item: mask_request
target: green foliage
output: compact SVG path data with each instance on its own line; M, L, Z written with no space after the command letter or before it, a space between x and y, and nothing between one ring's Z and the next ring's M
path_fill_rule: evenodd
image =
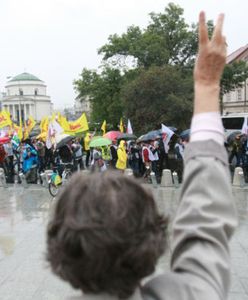
M93 70L84 69L79 79L74 82L74 87L82 100L85 96L90 97L92 108L91 121L100 124L107 119L108 128L116 129L121 117L130 118L136 133L143 133L151 129L160 128L161 123L181 129L188 129L192 111L193 88L192 75L194 61L196 56L198 43L197 24L188 25L183 17L183 9L171 2L165 9L163 13L150 13L150 24L144 29L134 25L129 27L126 32L121 35L114 34L109 36L108 43L102 46L97 52L103 56L104 65L100 73ZM221 95L241 85L247 75L247 69L243 62L226 65L221 83ZM208 27L209 35L212 35L214 26L212 21L208 21Z
M180 129L188 128L191 116L192 116L192 96L193 92L192 83L192 76L186 75L177 67L168 65L163 67L152 67L147 70L143 69L137 78L128 83L125 84L122 89L122 95L125 112L125 116L131 119L134 127L138 133L143 133L149 130L160 128L162 123L170 126L174 126Z
M248 77L248 66L246 62L244 61L237 61L226 65L222 76L221 83L221 95L223 95L237 88L242 87L245 81Z
M79 92L79 97L82 98L89 95L92 106L92 114L90 120L99 124L105 119L111 124L118 124L119 120L122 115L123 108L120 99L119 95L122 84L123 78L119 70L107 67L105 67L100 74L94 71L84 69L80 76L82 77L75 81L74 80L74 85L75 89Z
M196 26L193 25L189 28L183 17L183 9L175 4L171 3L165 9L164 13L157 14L153 13L150 14L151 21L148 27L143 30L136 26L132 26L128 28L127 32L119 36L116 34L109 36L109 43L104 45L99 49L98 53L103 55L104 60L115 57L118 60L124 59L129 56L136 58L138 66L148 68L153 65L160 66L167 64L176 64L185 65L186 63L190 63L195 56L197 49L197 41Z

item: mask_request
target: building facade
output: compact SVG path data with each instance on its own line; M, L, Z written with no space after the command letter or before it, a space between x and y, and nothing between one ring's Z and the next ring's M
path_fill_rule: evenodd
M223 96L223 114L234 113L248 113L248 79L247 79L241 88L238 88L228 93ZM231 54L227 57L227 63L231 63L235 61L243 60L247 62L248 64L248 44L245 46L240 48Z
M85 98L81 98L78 96L75 100L74 105L75 116L79 116L83 113L87 113L86 114L89 118L91 113L91 108L90 97L88 96L83 97Z
M23 121L27 120L29 116L32 116L36 121L40 121L43 117L51 115L53 109L52 104L50 97L46 93L46 86L44 82L35 76L31 74L25 72L14 77L8 81L5 87L5 92L2 97L1 104L1 109L9 111L11 115L13 120L19 122L21 118Z

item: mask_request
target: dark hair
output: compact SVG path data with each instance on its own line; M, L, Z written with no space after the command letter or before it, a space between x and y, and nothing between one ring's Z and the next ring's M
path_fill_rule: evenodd
M144 189L140 184L126 176L116 173L105 172L89 175L75 174L59 196L53 218L48 225L47 240L47 259L50 263L54 273L70 283L74 288L78 288L87 293L107 293L117 295L121 298L125 298L131 295L139 284L141 279L154 271L157 260L164 251L166 242L166 235L167 219L159 215L152 194Z

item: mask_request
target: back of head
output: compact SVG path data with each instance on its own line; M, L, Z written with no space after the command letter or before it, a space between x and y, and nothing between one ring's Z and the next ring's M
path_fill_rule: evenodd
M71 283L73 287L78 288L87 293L93 293L97 294L103 292L125 298L132 294L142 278L153 272L158 258L163 253L165 246L165 229L168 221L159 215L152 195L133 180L118 173L107 173L101 174L97 173L89 176L78 174L74 175L69 183L59 196L54 216L48 227L48 249L47 258L51 265L54 272L65 280Z

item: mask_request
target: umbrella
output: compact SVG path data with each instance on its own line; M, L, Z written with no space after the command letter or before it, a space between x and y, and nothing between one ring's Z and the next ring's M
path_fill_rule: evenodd
M55 135L55 137L56 147L59 148L65 145L75 137L67 134L58 134L60 135Z
M116 139L121 140L136 140L137 138L134 134L122 133L118 136L118 138Z
M190 129L187 129L183 131L180 133L180 138L185 139L189 139L190 135Z
M229 144L233 143L235 139L237 136L241 136L242 135L241 131L233 131L232 133L227 136L227 143Z
M39 129L34 129L36 130L32 130L29 134L29 137L32 138L38 136L41 132L41 130Z
M151 140L153 140L161 138L162 134L161 135L161 130L153 130L155 131L151 131L146 134L143 135L138 138L138 142L143 142Z
M4 143L2 144L9 142L10 140L10 138L8 137L0 137L0 143Z
M93 138L90 143L89 146L93 148L95 147L99 147L106 146L112 144L112 141L108 138L100 136L97 136Z
M119 135L123 134L119 131L110 131L103 135L104 137L109 139L112 140L118 140L116 139L120 136Z

